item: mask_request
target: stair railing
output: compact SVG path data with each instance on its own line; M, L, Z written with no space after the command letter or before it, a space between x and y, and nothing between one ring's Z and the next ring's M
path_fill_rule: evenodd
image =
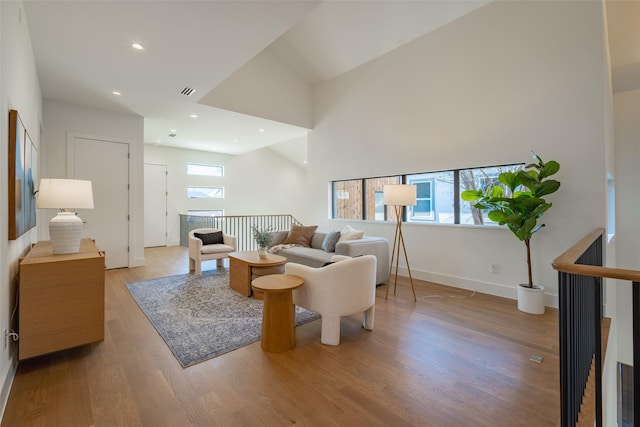
M634 419L636 423L640 423L640 271L603 267L605 230L600 228L590 233L551 263L559 273L559 310L561 427L573 427L577 424L602 426L602 361L603 357L602 338L603 297L602 278L608 278L631 281L633 285L633 305ZM593 402L587 404L595 406L585 408L583 403L591 400L584 397L591 368L595 373L595 385ZM585 413L593 415L593 420L582 420Z

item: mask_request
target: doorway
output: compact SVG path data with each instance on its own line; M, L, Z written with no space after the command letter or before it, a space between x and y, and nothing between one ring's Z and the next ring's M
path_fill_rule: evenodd
M83 210L78 214L84 221L83 236L94 239L98 247L105 252L105 263L107 269L129 267L129 156L130 144L125 141L110 138L85 135L69 134L67 147L68 163L67 177L71 178L88 180L92 181L94 204L94 210Z

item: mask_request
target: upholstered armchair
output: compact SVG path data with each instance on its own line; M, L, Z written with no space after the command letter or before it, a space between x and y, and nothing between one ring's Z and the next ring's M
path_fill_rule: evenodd
M321 335L321 343L329 345L338 345L340 341L340 317L363 312L363 327L371 331L374 326L375 294L376 290L376 257L372 255L365 255L354 258L337 255L332 258L333 263L319 268L314 268L294 263L286 263L285 268L285 273L299 276L304 279L304 285L293 291L293 303L299 305L320 314L322 318Z
M223 260L227 257L229 253L236 251L237 245L237 238L224 233L217 229L209 228L193 229L189 233L189 271L195 271L195 275L202 275L202 269L201 262L211 260L217 260L217 267L223 266Z

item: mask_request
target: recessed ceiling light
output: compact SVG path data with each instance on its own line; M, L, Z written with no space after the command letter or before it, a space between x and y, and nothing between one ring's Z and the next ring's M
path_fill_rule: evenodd
M306 164L308 163L307 160L304 160L303 163Z
M157 142L155 143L159 143L162 141L159 139L155 141Z
M174 129L170 129L170 132L174 133L177 131Z
M198 118L198 115L194 114L191 114L190 117L193 118Z
M259 132L263 132L266 130L263 129L259 129Z
M121 94L121 92L117 91L112 91L112 94L115 95L120 96Z
M130 46L133 46L131 47L137 50L144 50L145 48L141 44L137 43L134 43Z
M236 142L238 142L238 140L239 139L235 138L233 140L234 144Z

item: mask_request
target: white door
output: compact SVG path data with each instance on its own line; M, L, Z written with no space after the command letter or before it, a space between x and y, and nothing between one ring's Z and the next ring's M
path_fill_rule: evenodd
M150 247L167 246L167 165L149 164L145 163L144 168L144 247Z
M129 267L129 144L121 142L75 136L72 141L73 165L73 171L72 178L88 180L92 181L94 204L94 210L82 210L78 213L84 222L83 236L93 238L99 248L105 252L105 261L107 269Z

